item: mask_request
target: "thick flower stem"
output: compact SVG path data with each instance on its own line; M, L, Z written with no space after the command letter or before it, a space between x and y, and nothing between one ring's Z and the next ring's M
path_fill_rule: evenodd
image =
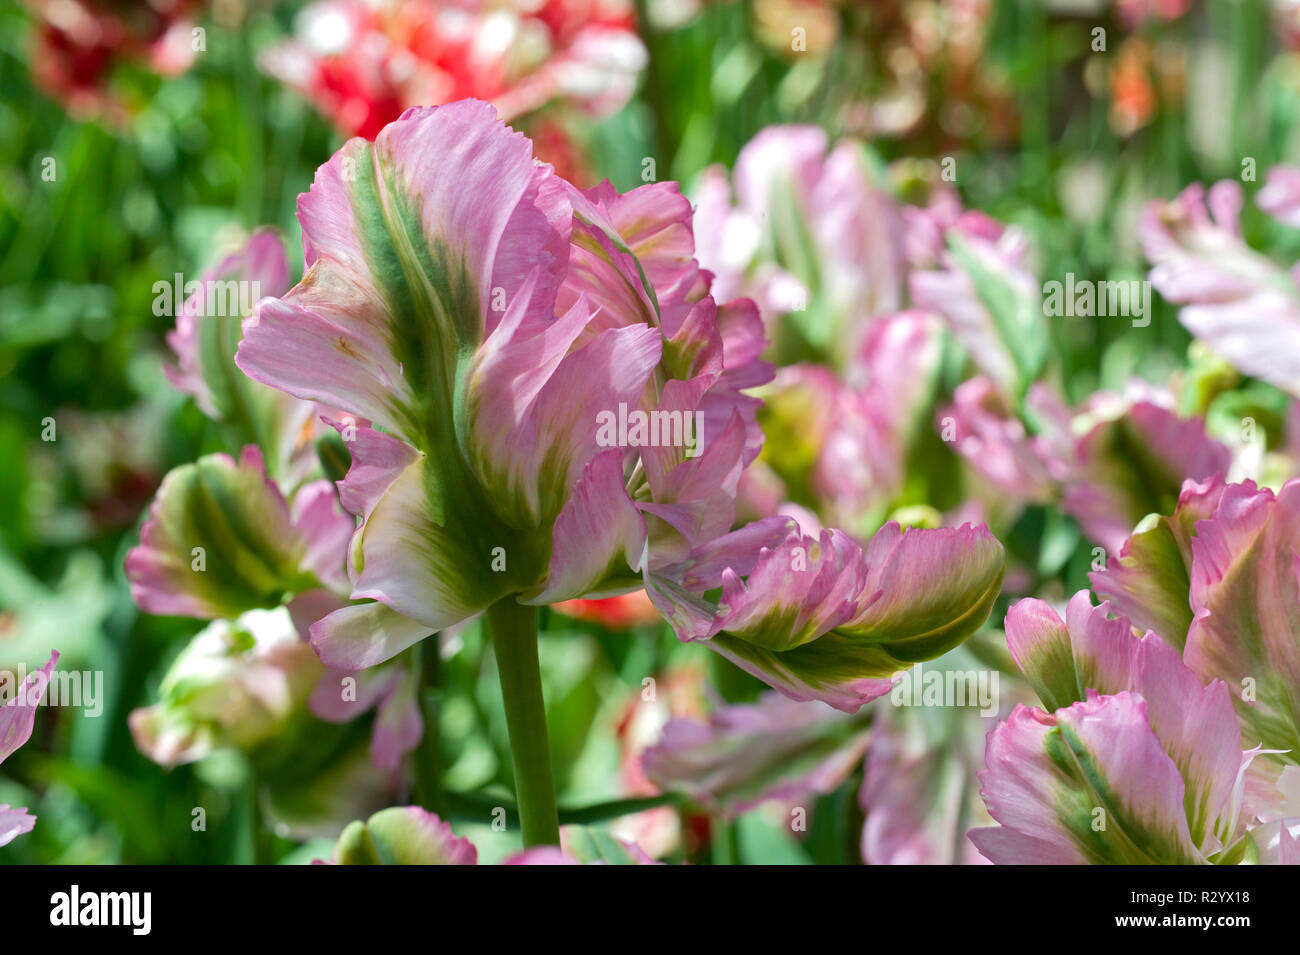
M559 845L557 808L551 768L538 656L536 613L534 608L521 605L507 597L488 609L488 618L503 696L514 769L518 806L525 846Z

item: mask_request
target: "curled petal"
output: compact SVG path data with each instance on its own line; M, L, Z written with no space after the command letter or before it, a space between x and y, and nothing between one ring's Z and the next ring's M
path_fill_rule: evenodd
M237 462L223 454L210 455L171 471L163 481L141 532L140 544L127 553L125 566L134 599L147 612L206 618L233 617L248 609L279 606L285 595L314 588L319 583L303 563L308 547L296 528L286 500L266 474L260 450L250 444Z
M1127 618L1110 618L1108 603L1093 608L1087 591L1079 591L1069 603L1064 622L1042 601L1028 600L1017 603L1007 615L1007 642L1014 658L1048 707L1057 710L1087 700L1089 692L1112 695L1131 690L1143 698L1150 728L1178 768L1185 785L1186 816L1192 840L1208 855L1222 847L1216 840L1223 836L1235 836L1238 819L1233 794L1242 757L1241 738L1226 685L1216 680L1207 687L1171 646L1152 634L1136 637Z
M1174 762L1164 752L1147 719L1146 705L1141 697L1128 691L1106 697L1090 691L1087 699L1051 715L1019 705L988 737L985 771L979 774L984 800L998 827L971 830L970 837L982 854L997 864L1192 864L1202 859L1190 836L1184 809L1184 783Z
M734 566L726 566L725 556L744 556L744 542L758 543L784 525L778 520L727 535L730 543L713 550L702 548L687 562L648 576L647 590L684 639L709 638L710 647L796 701L819 699L849 713L890 690L892 676L916 662L934 658L962 642L984 622L999 591L1003 565L1003 548L984 527L904 531L891 522L862 550L840 531L824 531L818 540L791 531L778 546L764 545ZM715 607L702 592L720 585L723 591Z

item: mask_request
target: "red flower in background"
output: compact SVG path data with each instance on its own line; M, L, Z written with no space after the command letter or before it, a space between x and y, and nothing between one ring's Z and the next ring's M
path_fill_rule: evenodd
M126 61L139 63L167 77L185 71L194 61L191 14L200 4L191 0L28 0L28 4L39 19L30 59L34 83L64 104L71 114L82 116L120 112L120 107L106 89L109 75L116 64Z
M507 122L557 99L600 115L620 108L631 94L646 54L635 32L630 0L431 0L403 4L388 0L323 0L305 9L298 17L295 38L269 51L262 60L266 70L305 95L345 133L370 139L411 105L436 105L470 97L491 101Z
M658 623L661 617L644 590L643 589L608 598L567 600L552 605L555 610L579 620L598 623L612 630L621 630Z

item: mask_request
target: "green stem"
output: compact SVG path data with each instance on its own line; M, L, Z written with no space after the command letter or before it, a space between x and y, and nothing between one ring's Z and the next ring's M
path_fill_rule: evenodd
M442 683L437 634L417 645L414 661L420 672L418 701L424 725L424 733L415 755L416 792L418 801L423 808L445 818L447 807L441 783L441 764L439 748Z
M267 825L261 803L260 792L260 775L255 769L251 774L249 788L250 792L249 815L250 838L251 846L250 853L253 865L275 865L274 836Z
M488 618L504 701L524 844L530 846L559 843L558 820L554 785L551 769L539 664L535 609L521 605L508 597L488 608Z

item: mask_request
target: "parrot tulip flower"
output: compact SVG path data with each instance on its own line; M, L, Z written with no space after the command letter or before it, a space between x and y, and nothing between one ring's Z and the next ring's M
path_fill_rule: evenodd
M763 443L752 389L771 380L757 308L748 300L717 304L694 257L690 206L672 183L650 184L621 195L607 183L581 192L534 159L529 139L507 128L487 103L466 101L409 111L370 141L351 139L321 170L299 205L307 269L301 282L282 297L263 299L245 324L235 363L253 379L368 421L349 440L352 462L339 494L343 506L362 520L349 545L350 604L313 624L310 642L329 667L357 671L384 662L432 633L488 610L512 737L529 736L528 766L516 765L517 782L550 786L543 739L531 730L541 720L534 620L526 606L619 594L642 586L684 639L701 640L796 699L820 698L850 711L889 688L888 675L959 643L984 621L1001 581L1003 550L986 530L883 531L863 550L840 531L806 542L788 520L771 517L733 532L737 484ZM555 840L554 808L531 815L521 788L526 840Z
M1127 617L1109 618L1109 604L1093 607L1085 590L1071 599L1064 621L1042 600L1022 600L1007 613L1006 632L1011 654L1044 703L1045 711L1020 705L989 735L981 784L986 806L1000 826L971 830L970 839L994 863L1095 864L1240 862L1259 850L1248 830L1259 821L1270 821L1281 800L1261 798L1252 761L1260 749L1245 750L1227 685L1217 679L1206 686L1171 646L1152 633L1137 637Z
M827 694L846 706L864 698L841 683L884 676L957 643L983 621L1000 579L1002 549L986 530L885 532L869 547L870 561L846 535L805 543L786 520L768 519L731 534L736 482L761 440L747 387L769 380L757 317L745 302L718 307L707 294L708 279L691 258L690 207L670 184L646 186L621 197L606 185L581 194L532 160L526 139L509 131L484 104L466 102L410 112L369 143L354 138L322 170L300 206L308 265L304 281L282 298L264 300L246 328L236 361L253 378L373 421L353 442L353 467L340 489L344 505L365 519L350 548L354 599L374 599L338 610L312 627L313 644L329 666L356 670L382 662L434 631L459 622L506 597L540 604L628 590L643 576L651 598L688 640L720 635L713 646L800 699ZM683 446L602 447L597 421L620 406L704 422L695 455ZM806 618L772 648L739 637L788 609L789 594L774 592L801 549L815 568L801 577ZM727 609L714 626L699 623L700 603L687 592L721 586L728 570ZM841 632L814 648L798 646L839 627ZM774 651L784 662L771 668L762 660ZM872 646L855 651L849 633Z
M1123 392L1097 391L1077 409L1068 409L1048 387L1037 383L1029 389L1025 405L1042 430L1031 437L999 396L991 380L978 376L958 388L953 405L939 412L938 428L951 427L956 450L973 468L1008 499L1044 503L1059 493L1061 509L1079 522L1086 536L1110 550L1118 550L1144 516L1172 509L1184 479L1205 480L1228 470L1233 461L1231 448L1208 435L1204 419L1180 417L1172 407L1173 397L1164 390L1134 380Z
M1300 480L1291 480L1276 493L1248 482L1226 486L1212 518L1198 523L1193 541L1189 599L1194 613L1183 654L1189 666L1203 678L1220 678L1236 691L1232 694L1246 736L1270 749L1286 750L1286 761L1300 763L1300 593L1297 558L1300 553Z
M364 518L350 548L354 598L375 600L336 611L313 627L313 643L329 666L357 669L380 663L431 632L463 620L507 596L541 604L632 589L644 568L647 546L682 552L730 528L735 482L758 443L755 406L740 390L768 378L757 320L742 303L720 310L707 295L707 280L691 258L690 207L670 184L648 186L622 197L605 187L582 194L533 161L527 139L508 130L484 103L464 102L410 112L369 143L355 138L324 168L300 206L308 266L304 281L282 298L266 300L247 323L236 361L251 377L375 422L351 442L353 465L341 488L343 505ZM702 422L697 447L602 445L598 419L621 408L675 422Z
M1300 761L1300 715L1295 702L1300 695L1300 592L1294 555L1300 552L1300 479L1287 482L1277 493L1249 482L1226 485L1217 477L1204 483L1186 482L1175 512L1133 535L1106 569L1091 575L1096 589L1182 651L1185 662L1203 679L1220 679L1234 690L1231 695L1247 740L1265 746L1284 762Z

